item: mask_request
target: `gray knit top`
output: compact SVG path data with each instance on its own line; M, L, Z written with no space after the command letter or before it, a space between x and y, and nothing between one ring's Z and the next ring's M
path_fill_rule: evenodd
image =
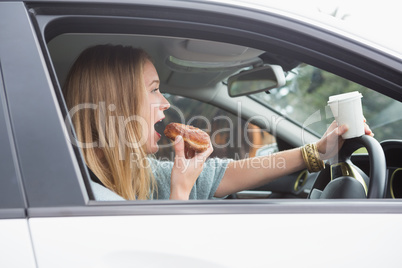
M224 174L228 164L232 160L228 159L213 158L207 160L204 165L204 168L193 187L189 197L189 199L213 199L215 192L219 185ZM153 158L149 158L154 176L157 184L157 192L154 193L152 199L169 199L170 195L170 178L173 165L173 162L169 161L159 161ZM125 199L101 185L90 180L90 184L96 201L121 201Z

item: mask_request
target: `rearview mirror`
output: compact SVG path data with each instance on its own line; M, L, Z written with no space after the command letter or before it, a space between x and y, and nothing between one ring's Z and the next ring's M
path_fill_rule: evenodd
M242 72L230 77L228 80L228 92L231 97L235 97L239 96L252 94L263 91L279 87L284 86L286 82L284 72L281 66L277 65L268 65L264 66Z

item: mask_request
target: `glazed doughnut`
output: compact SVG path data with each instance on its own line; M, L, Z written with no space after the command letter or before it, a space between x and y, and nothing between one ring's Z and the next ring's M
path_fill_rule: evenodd
M200 129L190 125L186 125L178 123L171 123L166 126L164 132L165 136L174 141L176 136L180 135L183 137L185 148L185 157L188 159L194 157L195 153L200 153L205 151L209 146L210 142L210 138L208 134Z

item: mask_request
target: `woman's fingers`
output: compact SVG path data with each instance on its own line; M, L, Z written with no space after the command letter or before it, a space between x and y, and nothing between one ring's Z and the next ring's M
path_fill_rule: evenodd
M325 160L330 158L336 154L342 145L344 140L342 139L342 135L347 132L348 128L348 126L347 125L343 125L338 127L336 123L332 123L331 125L323 136L317 143L317 148L320 154L321 159ZM336 126L335 128L332 126Z
M203 160L204 158L204 161L208 158L213 151L213 147L211 143L210 141L209 147L203 152L196 155L202 157Z
M337 128L337 133L335 133L339 136L342 136L344 134L348 131L348 126L346 125L341 125L341 126Z
M175 140L174 144L175 156L180 158L185 157L184 144L184 142L182 136L178 135Z
M365 134L368 135L369 135L373 137L374 135L374 134L370 128L365 122L364 124Z
M338 126L337 122L334 120L328 128L326 132L329 133L336 129Z

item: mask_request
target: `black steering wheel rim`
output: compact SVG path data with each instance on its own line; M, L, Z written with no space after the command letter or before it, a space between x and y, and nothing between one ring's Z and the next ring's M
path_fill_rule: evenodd
M366 198L385 198L387 172L385 155L381 145L377 140L372 137L364 134L363 136L345 140L345 141L341 149L337 155L327 161L327 165L331 166L340 163L348 163L352 164L351 159L352 153L363 146L368 150L370 168L369 177L369 183ZM334 186L334 181L330 181L325 187L322 193L328 193L329 189L333 190L330 185ZM317 176L317 180L319 180L323 177L328 177L328 170L324 170ZM350 198L348 197L326 197L326 194L322 194L317 198ZM312 190L312 193L317 190L315 186L320 184L315 183ZM342 178L346 182L349 178ZM349 183L349 188L354 185ZM313 198L311 193L308 198Z

